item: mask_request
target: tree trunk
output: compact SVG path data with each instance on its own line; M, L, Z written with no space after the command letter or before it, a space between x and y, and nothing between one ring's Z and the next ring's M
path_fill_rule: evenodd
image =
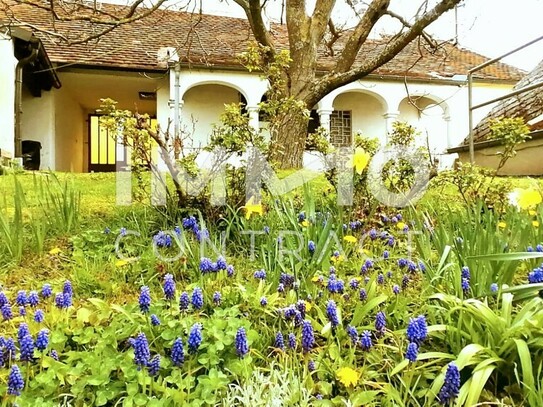
M302 168L303 164L303 155L305 148L307 133L308 119L304 116L303 112L297 109L293 109L276 117L276 123L271 133L271 148L269 152L269 159L271 163L276 165L280 169L295 169Z

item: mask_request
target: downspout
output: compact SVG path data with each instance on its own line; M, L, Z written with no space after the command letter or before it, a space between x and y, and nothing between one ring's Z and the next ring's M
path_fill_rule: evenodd
M15 157L22 157L22 143L21 126L22 104L23 67L36 60L39 52L39 40L32 37L31 42L32 51L30 55L18 61L16 67L15 90L15 122L14 137Z
M181 64L177 63L174 71L175 75L174 90L174 139L176 143L179 137L180 125L180 120L179 118L180 114L179 109L180 111L180 65Z

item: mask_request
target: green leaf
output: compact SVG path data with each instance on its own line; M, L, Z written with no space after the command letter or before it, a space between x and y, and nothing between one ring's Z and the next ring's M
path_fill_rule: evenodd
M468 256L467 259L474 260L500 261L510 261L531 259L538 258L543 258L543 253L537 252L515 252L513 253L505 253L489 254L473 256Z
M467 398L464 406L473 406L477 404L479 400L482 391L486 384L489 377L497 366L492 364L481 368L476 367L472 375Z
M137 383L133 382L126 384L127 394L130 396L132 396L138 393L139 387Z
M533 396L535 396L536 387L534 378L533 374L532 359L527 343L521 339L514 339L515 344L516 344L519 357L521 363L522 373L522 383L530 396L531 403L533 406Z
M88 323L89 323L89 319L92 313L89 309L85 308L79 308L77 312L77 319L79 322Z
M379 393L379 391L364 391L357 393L350 397L350 401L353 405L358 406L362 406L372 402Z
M351 325L355 326L359 325L364 317L373 310L388 299L388 296L384 295L378 296L380 297L373 298L366 303L362 306L359 305L357 306L352 318Z
M97 406L101 406L106 404L108 400L106 394L106 392L99 390L98 392L97 390L95 404Z
M409 360L405 359L404 359L394 368L390 374L391 377L402 371L404 369L409 365Z
M139 406L143 406L147 405L148 401L148 398L145 394L139 393L135 395L134 395L133 399L135 404Z
M465 346L459 354L455 363L460 370L466 366L477 363L477 360L473 360L475 355L480 352L482 352L487 349L478 344L470 344Z

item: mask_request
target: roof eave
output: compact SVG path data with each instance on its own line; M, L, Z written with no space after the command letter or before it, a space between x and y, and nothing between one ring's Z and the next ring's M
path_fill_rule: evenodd
M502 140L486 140L474 143L474 150L479 150L483 149L502 145ZM464 144L462 145L448 149L447 153L451 154L465 152L469 151L469 144ZM543 139L543 130L537 130L529 133L530 139L525 141L530 141L539 139Z

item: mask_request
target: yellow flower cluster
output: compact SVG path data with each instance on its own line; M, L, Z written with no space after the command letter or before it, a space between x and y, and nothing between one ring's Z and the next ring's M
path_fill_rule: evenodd
M251 197L248 202L247 202L243 208L245 209L245 215L246 219L250 219L251 215L254 214L263 215L263 207L261 203L255 203L255 201L254 197Z
M509 200L511 204L519 208L524 210L528 209L533 208L541 203L543 199L540 192L534 189L527 189L517 188L509 194Z
M336 373L336 375L339 381L346 387L354 386L358 381L360 377L360 374L355 370L351 368L347 367L344 367L339 369Z

